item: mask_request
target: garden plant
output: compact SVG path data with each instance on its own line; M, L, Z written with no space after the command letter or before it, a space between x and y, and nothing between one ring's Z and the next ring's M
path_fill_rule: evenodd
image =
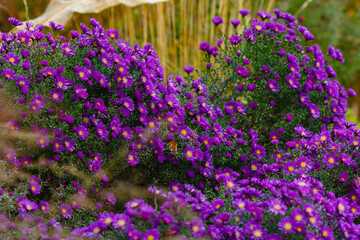
M156 52L149 43L143 46L121 39L116 29L105 29L93 18L88 26L80 24L81 31L71 31L71 38L61 36L63 26L50 22L50 32L45 32L43 26L35 26L30 22L24 23L14 18L8 19L18 30L1 34L0 82L1 92L19 112L6 126L5 131L15 140L13 146L3 150L1 175L9 176L0 183L0 236L5 239L19 238L30 239L81 239L88 238L153 240L174 237L178 239L200 238L215 239L360 239L359 213L360 191L359 158L360 131L356 124L346 121L347 99L357 94L351 89L346 90L337 80L337 74L331 65L336 61L345 63L341 51L330 46L325 51L312 42L314 36L305 26L299 25L294 15L275 9L273 13L258 11L258 17L245 24L250 12L242 8L237 19L230 20L235 32L229 36L219 30L218 25L225 24L220 16L211 19L219 33L216 47L204 41L198 45L203 55L203 63L197 67L185 66L183 75L164 76L163 68ZM118 186L123 181L129 181L146 188L151 194L124 202ZM22 139L19 134L30 133L30 139Z

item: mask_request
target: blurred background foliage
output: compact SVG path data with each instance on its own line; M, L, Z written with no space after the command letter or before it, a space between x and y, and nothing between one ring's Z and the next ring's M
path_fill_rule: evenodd
M232 18L239 18L238 10L244 8L250 9L254 18L258 10L272 11L275 6L285 12L290 12L298 19L299 23L307 27L315 36L315 42L320 45L325 53L329 45L341 50L346 60L345 64L332 63L338 74L338 79L342 84L355 90L360 94L360 0L196 0L169 0L165 2L151 5L147 4L132 8L122 5L109 8L98 14L81 14L75 13L66 26L63 34L68 35L71 29L80 29L79 24L84 23L88 25L90 18L95 18L106 28L117 28L120 32L120 36L132 43L137 42L143 44L149 42L155 47L164 66L166 76L170 73L179 74L185 65L192 65L196 67L200 66L201 54L197 49L200 42L208 41L214 46L216 39L215 29L211 21L212 16L222 16L225 23L221 25L222 31L231 33L233 29L229 23ZM40 16L45 10L50 1L46 0L0 0L0 31L5 32L10 30L9 17L15 17L23 21ZM357 122L360 117L360 96L350 100L349 119Z

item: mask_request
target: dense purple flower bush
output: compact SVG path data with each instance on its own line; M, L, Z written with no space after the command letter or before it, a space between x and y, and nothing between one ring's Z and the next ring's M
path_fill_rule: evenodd
M43 27L27 23L25 28L14 33L1 33L0 84L19 110L19 116L7 124L8 133L15 136L20 131L30 130L34 136L30 143L19 139L14 147L5 149L2 163L7 174L23 172L25 177L0 184L0 205L3 213L0 217L0 236L57 239L65 237L69 239L101 237L123 239L159 239L164 236L175 236L179 238L248 239L337 239L341 238L358 239L360 234L358 222L360 183L358 163L359 130L355 124L346 121L347 97L357 95L352 89L346 92L336 79L336 73L329 64L331 58L344 62L340 51L329 47L328 54L324 55L317 45L309 45L314 36L303 26L298 26L295 17L275 9L275 16L261 10L255 20L239 34L240 20L231 20L235 33L229 37L221 33L216 47L204 42L199 47L205 54L204 66L199 69L189 66L184 67L185 77L171 75L165 80L157 54L149 44L141 47L120 39L116 29L104 30L96 20L91 20L91 29L81 23L81 32L72 31L70 40L60 35L63 26L51 23L52 32L43 33ZM121 206L115 188L118 180L135 180L142 185L159 185L149 189L155 201L135 199ZM222 18L216 16L212 22L217 26L224 23ZM9 19L14 26L21 26L21 21ZM241 17L247 17L249 10L240 10ZM170 191L164 191L160 186L170 186Z

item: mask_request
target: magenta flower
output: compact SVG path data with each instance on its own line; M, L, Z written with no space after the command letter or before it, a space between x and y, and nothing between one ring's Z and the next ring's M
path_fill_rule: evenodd
M63 139L63 143L66 150L70 152L73 152L75 149L76 144L74 139L70 139L67 137L66 137Z
M61 139L54 139L52 143L53 148L54 152L60 152L64 150L64 147L61 141L59 140Z
M38 205L34 202L31 201L27 199L25 199L22 204L23 204L23 205L27 212L28 211L36 211L38 209Z
M185 150L184 152L184 156L185 156L187 160L191 161L191 162L196 160L197 159L196 156L195 150L192 146L188 145Z
M280 199L276 198L271 198L268 203L269 211L274 213L275 215L279 214L284 216L287 210L286 204L285 206Z
M30 186L29 188L32 193L32 194L36 195L40 194L41 189L41 185L39 183L35 182L30 182Z
M11 162L15 160L16 160L17 155L16 154L15 150L13 149L7 149L5 150L4 151L4 156L5 160Z
M145 234L143 235L143 239L146 240L159 240L160 238L160 233L158 229L148 229L150 230L146 230Z
M345 183L343 182L347 182L349 178L348 176L348 172L344 172L340 174L339 177L339 181Z
M127 109L130 111L134 111L135 107L134 109L134 103L132 99L128 97L123 97L121 101L122 101L122 105Z
M39 132L37 133L36 134L36 140L37 144L41 146L41 148L47 147L49 145L50 141L49 137L45 134Z
M7 53L4 57L5 62L10 63L12 65L18 65L20 61L19 57L13 52L8 52L10 53Z
M150 133L158 133L160 129L160 122L155 119L156 118L151 117L149 118L148 118L145 125L147 126L149 134Z
M64 93L61 91L55 88L56 89L51 90L50 93L50 97L52 101L57 102L62 102L62 101L64 98Z
M16 121L12 121L7 124L7 129L11 132L16 132L19 128L19 126L17 122Z
M62 217L67 218L71 217L72 214L72 210L70 205L66 204L61 204L59 208L60 214L61 212Z
M203 223L199 218L195 217L192 221L190 225L190 229L193 237L197 238L201 238L206 236L207 232L206 233L206 229Z
M139 157L138 157L136 152L132 151L131 151L129 152L128 153L126 159L129 165L132 166L136 166L134 165L138 164L139 161Z
M213 24L217 26L223 23L223 19L221 17L217 16L215 17L213 17L212 20Z
M319 118L320 114L319 108L316 104L312 103L310 103L308 107L308 109L311 115L314 119Z
M20 26L24 24L19 20L13 17L12 17L8 19L10 23L14 26Z
M113 218L112 224L115 229L124 229L131 223L132 219L130 219L127 215L123 214L115 214Z
M68 57L75 55L76 53L75 49L71 48L71 43L67 42L69 43L62 43L61 46L61 52L62 52Z
M2 71L2 75L3 75L5 79L10 80L14 80L16 77L15 71L11 69L5 69Z
M87 128L85 126L81 125L79 126L78 126L76 130L78 137L84 140L87 139L89 132Z
M282 219L281 219L278 224L278 227L281 232L285 234L289 234L294 233L294 224L291 220L290 218L286 217Z
M40 209L42 213L46 214L50 212L50 206L48 202L44 201L40 201L39 206Z
M35 112L39 112L40 110L46 106L46 98L38 94L35 94L32 99L32 102L30 104L30 109Z
M269 79L266 85L264 86L268 88L273 92L277 92L279 89L279 85L276 80L272 79Z
M124 126L122 127L120 132L122 137L126 140L128 141L132 139L133 137L132 129L131 128L127 126Z
M236 73L241 76L243 77L247 77L250 76L250 72L245 68L243 66L239 65L236 69Z

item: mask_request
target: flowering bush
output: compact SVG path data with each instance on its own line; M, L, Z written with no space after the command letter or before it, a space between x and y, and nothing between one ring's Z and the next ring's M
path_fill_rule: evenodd
M116 29L105 30L92 18L90 29L81 23L81 32L71 31L71 40L59 35L62 26L51 22L52 33L43 34L43 27L26 23L26 29L13 33L3 33L0 51L1 86L13 99L20 112L18 118L7 123L7 130L13 137L20 131L31 129L35 137L30 143L21 140L12 148L5 149L3 157L4 173L13 176L0 185L0 205L5 215L0 215L0 230L4 237L22 236L58 239L70 234L75 238L94 237L144 239L158 239L162 236L169 236L223 239L243 239L322 238L327 239L344 238L359 239L358 212L360 185L358 163L359 130L354 124L346 122L347 98L357 94L349 88L348 92L335 80L336 74L317 45L309 46L313 36L304 26L297 26L295 18L276 9L274 18L270 13L261 12L241 34L237 33L240 20L231 20L236 32L230 38L222 34L217 47L212 47L207 43L200 43L200 50L205 52L205 66L199 70L196 79L192 74L194 67L185 66L186 77L170 75L164 82L162 68L156 53L148 43L142 48L120 39ZM145 200L135 199L119 207L118 181L125 179L148 185L170 186L170 193L151 186L150 192L156 195L154 205ZM330 47L327 55L342 62L341 52ZM212 22L217 25L224 23L220 17L215 17ZM14 18L9 20L15 26L23 24ZM243 18L248 14L248 10L239 10ZM17 179L14 172L21 173Z
M252 19L250 26L244 26L244 31L239 33L240 21L236 20L231 22L234 27L235 33L229 37L220 32L220 37L217 41L217 46L211 47L209 43L203 41L198 48L204 53L205 63L199 76L208 87L210 98L217 105L224 106L225 114L234 118L237 122L237 126L247 129L255 129L261 131L260 140L269 144L271 140L279 141L279 134L275 132L282 128L281 139L291 140L295 135L293 128L300 124L312 132L318 132L323 124L330 124L341 125L345 118L348 95L336 79L337 75L329 63L336 61L344 62L341 52L329 46L328 54L324 55L319 46L309 44L314 37L305 26L297 25L297 21L291 14L283 13L276 8L274 16L262 11L258 13L259 18ZM214 19L214 25L222 24ZM247 12L243 12L241 16L246 17Z

